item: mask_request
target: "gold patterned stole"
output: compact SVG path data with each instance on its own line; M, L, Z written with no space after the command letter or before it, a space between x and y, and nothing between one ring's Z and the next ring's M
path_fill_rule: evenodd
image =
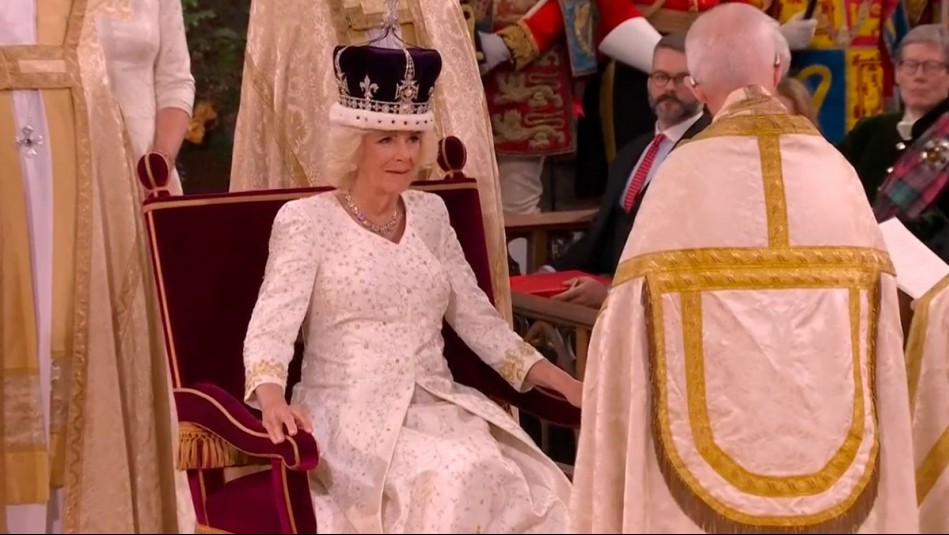
M370 40L369 32L382 26L386 12L386 0L330 0L333 13L333 21L339 42L353 44L366 42ZM415 18L408 0L398 0L396 14L399 20L403 40L408 44L421 46Z
M49 429L44 428L43 405L34 300L28 220L19 150L26 150L13 143L0 143L0 158L7 167L0 182L0 302L4 308L0 324L2 404L2 455L6 476L2 504L45 503L49 498L50 488L64 485L65 444L68 397L82 391L69 383L70 375L76 384L84 383L85 339L84 305L88 302L88 285L81 282L88 278L91 211L76 210L79 205L90 206L92 167L87 110L80 70L79 46L89 0L78 0L68 3L40 1L37 6L39 43L48 42L58 30L62 45L37 44L0 47L0 93L12 103L11 90L39 90L46 110L53 179L53 328ZM12 106L0 105L0 124L15 125ZM7 136L15 131L6 128Z

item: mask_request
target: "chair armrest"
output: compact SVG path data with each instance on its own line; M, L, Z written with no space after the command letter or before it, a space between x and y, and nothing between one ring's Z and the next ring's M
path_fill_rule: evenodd
M536 417L562 427L579 428L581 413L580 409L572 405L562 396L558 392L536 385L531 391L524 394L519 394L506 400L525 412L529 413Z
M536 320L546 321L558 325L590 329L594 327L599 313L598 309L557 300L549 298L512 291L512 307L515 315L523 315Z
M598 213L598 208L589 208L576 210L543 212L526 214L514 213L504 213L504 220L505 228L508 233L515 234L541 230L584 230Z
M290 470L311 470L317 466L319 459L318 447L312 434L299 430L295 436L287 436L283 443L275 444L271 441L261 421L240 401L223 389L213 384L201 383L188 388L177 388L174 392L179 422L182 426L190 424L207 432L211 441L222 441L235 450L253 457L261 457L281 460Z

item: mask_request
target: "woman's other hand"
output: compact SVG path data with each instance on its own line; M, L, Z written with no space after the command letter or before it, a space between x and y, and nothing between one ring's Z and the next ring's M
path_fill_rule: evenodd
M275 384L267 383L259 386L256 390L256 395L262 411L262 422L273 444L281 444L285 439L287 434L294 437L297 433L298 429L302 429L308 433L312 433L312 424L303 409L298 405L287 405L281 387Z
M570 403L576 407L581 408L583 384L578 380L565 371L546 359L542 359L530 368L525 378L525 382L554 390L562 395Z

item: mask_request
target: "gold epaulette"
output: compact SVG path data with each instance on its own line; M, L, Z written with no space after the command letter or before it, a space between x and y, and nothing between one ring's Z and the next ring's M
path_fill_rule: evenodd
M521 69L529 64L539 56L540 52L536 42L533 37L530 30L522 20L505 27L498 31L498 34L502 39L510 51L515 69Z

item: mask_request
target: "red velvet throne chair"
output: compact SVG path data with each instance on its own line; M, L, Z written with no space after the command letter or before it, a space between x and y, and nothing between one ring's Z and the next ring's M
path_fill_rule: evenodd
M268 439L257 412L242 402L244 387L243 340L263 277L272 222L283 203L330 189L320 188L263 191L171 197L166 191L167 169L160 155L147 155L139 162L138 175L148 194L143 207L179 421L179 468L187 469L199 532L262 533L316 533L316 520L310 499L307 472L319 463L318 445L312 435L302 432L277 446ZM454 137L440 143L439 165L445 172L446 180L415 183L414 187L441 195L448 208L451 223L483 290L493 297L491 274L476 183L461 172L465 158L464 146ZM558 396L539 389L520 395L477 357L446 324L444 334L450 368L457 381L479 389L500 403L508 403L551 423L574 427L579 426L579 411ZM271 466L227 481L224 468L269 464ZM287 394L299 378L302 343L290 367Z

